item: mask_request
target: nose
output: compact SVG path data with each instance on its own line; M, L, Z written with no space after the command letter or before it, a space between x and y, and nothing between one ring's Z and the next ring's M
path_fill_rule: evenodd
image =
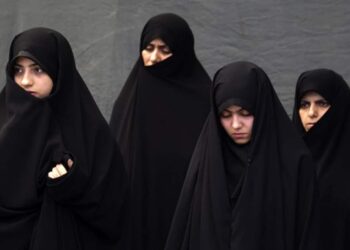
M159 53L157 49L154 49L152 53L151 52L150 61L153 63L157 63L159 60Z
M242 124L238 116L234 114L233 113L232 120L232 128L237 129L241 128Z
M26 72L25 72L20 80L20 84L25 87L28 87L32 85L33 84L32 77Z
M317 117L318 113L317 109L314 104L311 104L309 109L308 112L308 116L311 117Z

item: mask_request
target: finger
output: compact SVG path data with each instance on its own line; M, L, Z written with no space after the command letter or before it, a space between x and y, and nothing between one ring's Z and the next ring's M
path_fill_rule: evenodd
M66 168L61 164L57 164L54 169L56 170L60 177L61 176L62 176L66 174L67 172Z
M49 178L54 179L58 178L59 176L55 173L52 171L51 170L48 174Z
M57 166L58 166L57 164L54 168L53 167L51 171L54 173L55 176L60 177L61 175L61 174L58 169Z
M51 171L48 173L48 177L52 179L54 179L54 177Z
M67 162L68 167L71 168L72 167L74 162L70 159L68 159Z
M57 169L57 167L53 167L55 168L51 168L53 169L51 170L56 178L60 176L60 174Z

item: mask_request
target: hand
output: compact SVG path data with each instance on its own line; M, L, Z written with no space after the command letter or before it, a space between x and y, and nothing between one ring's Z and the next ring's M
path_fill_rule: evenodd
M60 177L68 173L67 172L67 171L63 164L57 164L56 166L52 168L52 170L48 173L48 177L52 179L55 179ZM70 159L68 159L67 162L68 167L71 168L73 165L73 161Z

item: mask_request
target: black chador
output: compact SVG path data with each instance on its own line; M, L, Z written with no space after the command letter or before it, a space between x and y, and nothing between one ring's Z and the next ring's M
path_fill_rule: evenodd
M296 87L293 120L298 130L303 137L312 154L317 165L317 174L320 192L321 234L321 249L327 250L331 249L344 250L350 248L350 163L348 159L350 154L350 91L349 87L343 78L337 73L328 69L316 69L302 73L299 78ZM304 129L299 114L299 109L302 96L311 91L315 92L323 97L331 105L328 110L307 133Z
M193 154L189 168L178 203L165 249L170 250L234 250L238 249L261 250L276 250L317 249L317 232L314 228L317 217L314 211L316 199L314 167L310 154L295 130L280 102L265 72L257 66L248 62L239 62L225 65L215 74L211 110L202 131ZM254 116L254 120L250 141L242 145L234 143L223 128L220 121L220 113L232 105L240 106Z
M209 110L209 99L210 79L196 57L194 49L194 37L186 21L174 14L162 14L149 19L142 32L140 44L140 55L121 92L115 103L111 118L110 126L120 146L131 182L130 209L130 214L124 249L143 249L158 250L163 248L176 204L196 141ZM162 39L172 52L172 56L163 61L151 66L144 66L141 53L151 41L157 38Z
M120 153L108 126L76 68L71 48L67 40L58 32L44 28L34 28L17 35L11 45L7 67L7 82L1 93L0 150L0 250L27 249L39 250L116 249L121 230L121 219L123 215L126 192L126 174ZM29 58L51 77L54 89L48 97L38 98L20 87L14 80L14 69L17 59L22 57ZM48 174L57 163L65 164L69 158L73 160L73 164L65 175L58 178L49 178ZM35 74L41 74L38 69Z

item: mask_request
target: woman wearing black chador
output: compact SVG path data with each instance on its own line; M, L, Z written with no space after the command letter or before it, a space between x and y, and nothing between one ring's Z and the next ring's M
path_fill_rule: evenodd
M349 87L342 77L334 71L327 69L316 69L302 73L299 78L296 87L293 120L296 126L310 150L317 165L316 171L318 178L320 192L321 234L321 245L320 249L329 250L329 249L340 250L350 249L350 164L348 159L350 154L350 91Z
M124 249L141 249L158 250L163 248L176 204L196 141L209 110L209 97L210 79L196 57L194 49L194 38L191 30L185 20L174 14L161 14L150 19L146 24L142 32L140 44L140 55L118 98L115 102L110 125L120 146L131 182L130 207L130 214L128 218L128 227L123 238L125 244Z
M278 250L317 249L317 215L315 209L316 200L314 165L307 149L299 137L278 98L268 77L262 69L250 62L236 62L225 66L216 73L212 92L212 107L195 148L174 216L165 250Z
M0 126L0 249L5 250L39 250L116 249L120 237L126 192L126 174L120 153L108 126L76 68L71 48L67 40L58 32L45 28L35 28L22 32L14 38L10 48L6 84L1 93Z

